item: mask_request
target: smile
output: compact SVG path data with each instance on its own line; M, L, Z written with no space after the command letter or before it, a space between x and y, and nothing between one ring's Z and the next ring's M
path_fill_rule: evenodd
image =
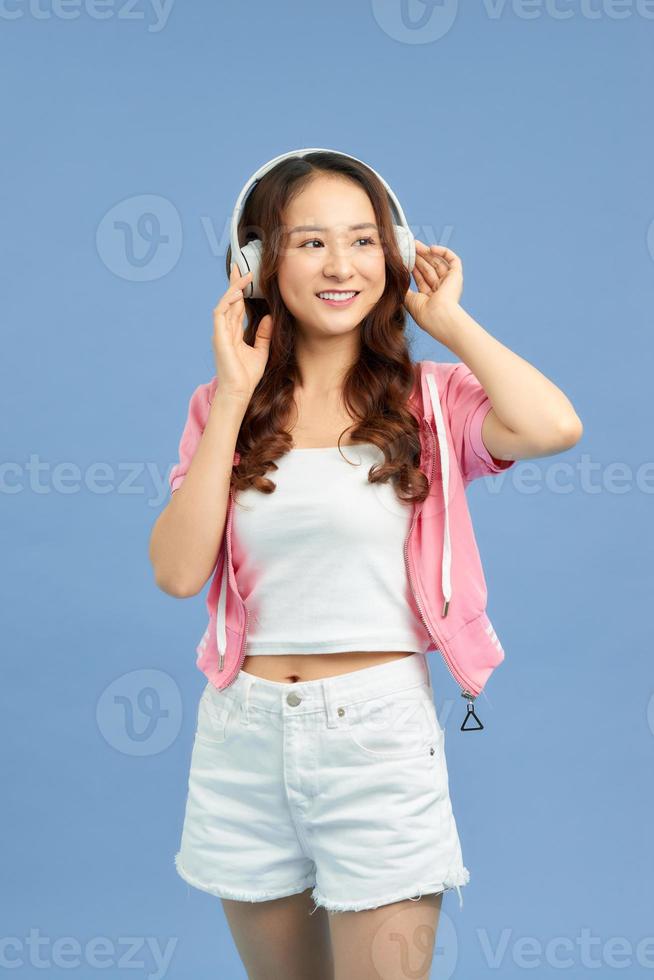
M349 306L356 298L360 291L324 291L316 295L321 300L331 306L340 308Z

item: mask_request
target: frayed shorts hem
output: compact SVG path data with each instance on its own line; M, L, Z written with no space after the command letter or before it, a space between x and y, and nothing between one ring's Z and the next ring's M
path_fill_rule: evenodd
M311 896L315 906L310 914L314 913L320 906L331 912L360 911L378 908L388 904L408 899L418 901L423 895L440 893L456 888L459 896L459 906L463 908L463 902L460 887L468 883L470 877L468 869L464 867L457 875L441 882L416 886L404 889L398 892L371 899L366 899L353 902L337 902L329 900L320 892L318 888L314 888Z
M297 894L313 886L315 882L312 877L307 877L304 881L288 885L280 889L261 892L253 892L225 887L212 883L202 881L187 872L182 863L178 852L174 859L177 872L182 879L192 886L220 898L242 901L257 902L272 900Z

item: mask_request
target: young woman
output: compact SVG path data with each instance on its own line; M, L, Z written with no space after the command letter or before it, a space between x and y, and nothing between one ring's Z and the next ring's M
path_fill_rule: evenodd
M214 309L215 378L195 390L171 480L172 497L153 528L150 553L158 586L174 596L195 596L214 573L208 600L211 623L198 648L198 665L209 679L200 702L177 871L189 884L219 896L249 978L405 978L409 955L413 977L428 977L443 893L468 882L449 794L443 731L435 713L426 651L438 641L451 672L471 700L503 654L484 612L474 619L485 626L483 638L459 629L460 604L486 597L471 535L464 526L462 489L470 478L507 469L517 459L558 453L579 441L582 425L567 397L535 368L491 336L461 308L462 262L449 248L415 242L415 265L401 254L386 184L360 160L331 151L308 151L282 159L254 185L238 221L238 245L244 247L253 233L262 244L261 267L242 276L228 251L229 288ZM405 308L422 329L460 358L460 363L411 362L405 331ZM442 564L433 576L424 571L437 552L436 542L443 543ZM442 391L424 383L425 365L434 366ZM433 414L423 407L428 389L434 399ZM259 293L247 298L256 273Z

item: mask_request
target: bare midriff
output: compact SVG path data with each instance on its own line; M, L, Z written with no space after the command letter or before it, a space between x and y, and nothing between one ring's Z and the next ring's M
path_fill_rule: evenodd
M264 655L246 656L241 670L266 679L284 683L291 683L318 679L358 670L378 664L413 655L413 651L350 651L328 654L276 655Z

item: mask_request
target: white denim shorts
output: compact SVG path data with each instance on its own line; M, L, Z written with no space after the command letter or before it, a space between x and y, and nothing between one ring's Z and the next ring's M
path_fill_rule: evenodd
M417 654L322 679L282 684L242 671L224 692L208 682L199 703L180 849L175 856L176 871L188 884L222 898L258 902L295 894L312 887L313 913L321 906L332 911L363 910L456 887L462 908L461 886L469 882L450 799L444 735L436 714L426 654Z

